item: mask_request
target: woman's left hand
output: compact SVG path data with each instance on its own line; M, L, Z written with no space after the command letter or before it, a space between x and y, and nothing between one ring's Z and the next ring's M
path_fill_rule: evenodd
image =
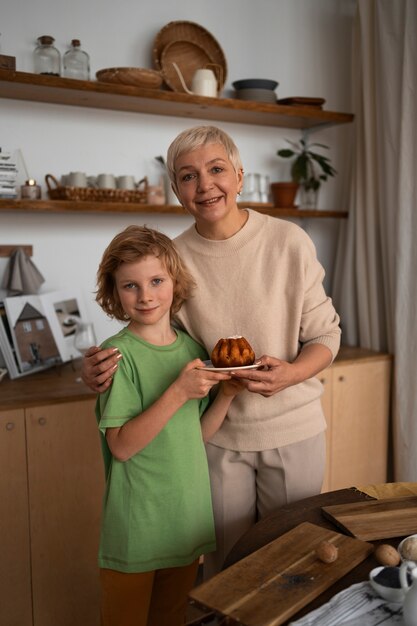
M258 361L261 369L257 370L245 370L240 373L238 369L232 372L232 377L242 382L248 391L261 394L267 398L299 382L296 376L297 369L295 365L271 356L264 355Z
M245 370L241 372L237 370L231 374L233 377L243 382L247 390L264 396L269 397L287 388L314 376L327 367L332 362L332 354L329 348L318 343L314 343L306 346L302 349L292 364L288 362L271 356L265 355L256 361L263 368L258 370Z

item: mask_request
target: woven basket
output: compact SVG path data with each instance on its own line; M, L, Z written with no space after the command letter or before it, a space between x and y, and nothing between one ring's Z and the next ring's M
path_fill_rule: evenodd
M118 67L114 68L110 68L102 69L96 72L96 77L98 81L108 83L128 85L151 89L152 88L157 89L161 86L163 79L161 73L155 70L130 67Z
M67 187L59 185L57 179L51 174L46 174L45 179L48 190L49 199L59 200L105 202L126 202L146 204L147 200L148 181L146 177L141 180L138 184L138 188L134 190L112 189L81 187ZM51 180L55 186L51 185Z
M160 61L162 69L161 72L164 78L165 83L175 92L183 92L185 91L173 64L176 63L179 68L187 86L191 91L192 81L195 73L198 69L209 68L211 67L214 71L217 79L219 92L223 87L224 83L223 78L223 70L221 66L213 62L211 56L198 44L188 41L176 41L166 45L162 51Z
M177 78L176 73L174 79L171 78L172 65L166 66L176 61L188 85L191 81L186 78L185 73L192 75L199 69L210 63L220 66L221 70L221 77L219 87L219 91L223 88L227 77L227 62L222 48L210 32L198 24L188 21L172 21L165 25L155 37L153 49L153 58L155 69L163 71L165 81L169 87L175 91L184 91ZM191 61L193 65L192 72L187 70L187 64ZM170 45L170 50L165 52L165 58L162 59L164 49ZM199 64L195 66L194 55L200 59ZM171 86L170 80L175 80L175 87ZM176 54L174 59L174 50Z

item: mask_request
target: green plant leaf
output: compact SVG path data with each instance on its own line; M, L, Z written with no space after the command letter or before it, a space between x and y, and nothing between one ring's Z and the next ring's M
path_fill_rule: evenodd
M329 164L327 159L323 158L321 155L311 154L312 158L319 164L323 171L323 172L329 176L333 176L337 173L335 169Z

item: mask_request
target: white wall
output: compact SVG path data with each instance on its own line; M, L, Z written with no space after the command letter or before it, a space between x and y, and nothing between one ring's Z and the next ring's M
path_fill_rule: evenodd
M1 53L16 56L18 71L33 71L32 53L38 36L48 33L56 38L55 44L63 54L72 38L79 38L84 49L90 54L92 77L99 68L120 66L152 67L152 48L155 35L171 20L191 20L203 26L220 42L228 63L228 75L224 95L232 94L231 83L237 79L257 77L279 80L278 96L320 96L326 99L326 110L350 112L350 68L351 36L356 0L212 0L208 2L185 0L167 3L163 0L126 0L116 3L105 0L38 0L30 6L25 0L15 0L1 5ZM0 103L0 145L5 149L21 148L31 176L43 184L43 197L47 197L43 177L49 172L58 177L72 170L83 170L92 175L102 172L152 176L155 171L155 156L164 155L169 144L179 131L199 121L2 99ZM148 223L174 237L191 223L191 218L173 215L39 214L0 211L0 243L26 243L34 246L33 260L47 280L42 290L80 288L100 341L118 326L108 320L94 302L95 274L103 250L113 236L125 226L134 222ZM299 138L299 131L227 123L218 123L236 139L246 172L258 171L278 180L287 178L289 164L279 161L275 151L285 145L285 138ZM324 129L314 134L314 139L330 146L329 154L339 174L322 188L319 208L346 209L345 195L352 125ZM319 256L327 272L326 287L329 291L339 220L315 219L301 222L316 243Z

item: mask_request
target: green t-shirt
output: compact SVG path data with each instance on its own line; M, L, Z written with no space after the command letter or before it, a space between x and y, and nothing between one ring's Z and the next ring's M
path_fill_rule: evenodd
M119 427L152 405L176 378L185 364L195 358L207 359L206 351L183 331L176 330L177 338L172 345L156 346L148 343L124 328L116 335L105 342L104 347L116 346L123 355L111 386L97 401L96 413L102 438L107 480L104 498L99 556L99 566L123 572L140 572L189 564L200 555L215 550L215 538L207 460L200 425L200 417L207 405L208 399L189 401L178 410L159 434L142 450L125 462L121 462L112 457L104 437L106 427Z

